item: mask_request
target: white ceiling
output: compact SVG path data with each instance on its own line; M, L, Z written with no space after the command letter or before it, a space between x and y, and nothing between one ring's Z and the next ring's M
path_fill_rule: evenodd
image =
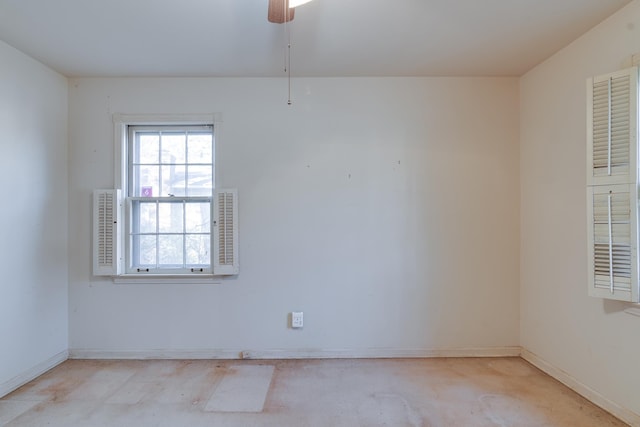
M296 76L519 76L539 63L632 0L316 0L297 8L294 22L289 25L292 43L292 74ZM277 76L284 75L285 26L267 22L267 0L0 0L0 39L67 76Z

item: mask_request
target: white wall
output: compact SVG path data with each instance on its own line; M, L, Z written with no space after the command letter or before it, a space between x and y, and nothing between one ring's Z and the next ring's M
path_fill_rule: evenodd
M0 222L3 226L0 254L2 262L2 282L0 289L0 396L54 364L65 359L68 345L67 202L67 79L0 41L0 145L2 152L0 159L0 180L3 184L3 207L0 211Z
M424 354L433 350L496 349L497 354L519 344L519 270L518 79L454 78L366 78L294 79L294 105L286 106L286 79L211 79L78 79L70 80L70 350L73 355L98 355L188 351L218 351L228 355L241 350L267 352L279 349L298 354L386 355L395 354ZM216 285L173 284L125 285L90 277L91 189L113 186L113 113L193 113L220 112L225 120L219 139L220 186L239 188L240 212L240 275ZM305 329L287 330L287 313L293 310L305 311Z
M640 414L640 318L624 312L628 305L587 297L586 204L586 77L619 69L623 61L640 50L640 1L635 1L544 63L527 73L521 80L521 306L521 341L524 348L592 391L619 406Z

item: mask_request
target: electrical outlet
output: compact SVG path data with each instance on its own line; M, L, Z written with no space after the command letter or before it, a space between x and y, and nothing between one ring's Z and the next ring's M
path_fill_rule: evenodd
M292 312L291 315L291 327L294 328L302 328L303 326L303 312Z

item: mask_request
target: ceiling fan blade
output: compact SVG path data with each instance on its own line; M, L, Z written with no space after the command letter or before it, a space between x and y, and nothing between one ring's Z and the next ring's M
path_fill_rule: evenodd
M269 0L268 9L268 21L274 23L282 23L291 21L294 18L295 10L294 8L288 8L289 0Z

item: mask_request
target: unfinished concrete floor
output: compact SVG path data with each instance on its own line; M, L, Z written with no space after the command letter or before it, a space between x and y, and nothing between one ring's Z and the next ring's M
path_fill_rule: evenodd
M260 361L178 360L113 361L69 360L0 400L0 426L99 426L120 427L169 426L173 427L222 426L485 426L575 426L586 427L625 426L623 423L519 358L501 358L463 359L444 358L438 359L312 360Z

